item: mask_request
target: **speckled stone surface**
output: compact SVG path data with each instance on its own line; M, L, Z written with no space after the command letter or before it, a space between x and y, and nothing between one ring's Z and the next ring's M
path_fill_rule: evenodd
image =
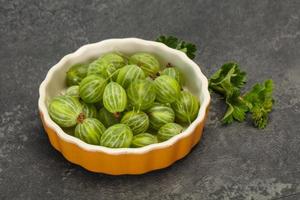
M128 199L132 200L141 199L187 199L248 199L274 199L295 200L300 199L300 13L300 1L263 0L251 1L228 0L220 1L203 0L193 1L166 0L144 1L124 0L110 1L12 0L8 1L0 0L0 153L0 200L27 199ZM195 61L201 66L204 73L209 76L223 63L230 60L236 60L248 74L248 87L254 83L269 78L275 79L276 87L275 96L277 102L268 127L261 131L253 128L250 122L233 124L224 128L219 121L225 109L224 105L218 96L213 95L212 107L202 140L187 157L166 169L139 176L112 176L91 173L66 161L60 154L51 147L39 119L37 107L39 85L44 78L49 68L59 61L64 55L74 51L84 44L96 42L107 38L124 37L138 37L152 40L161 34L171 34L195 43L199 49Z

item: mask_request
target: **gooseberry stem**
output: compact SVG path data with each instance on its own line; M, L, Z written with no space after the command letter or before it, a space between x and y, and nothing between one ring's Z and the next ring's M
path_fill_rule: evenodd
M159 75L160 77L160 72L158 72L154 75L149 75L149 76L152 80L156 80L154 79L157 78Z
M85 113L80 113L77 118L77 123L83 123L84 119L86 118L84 114Z
M118 119L119 117L120 119L120 112L116 112L112 114L114 115L114 117Z

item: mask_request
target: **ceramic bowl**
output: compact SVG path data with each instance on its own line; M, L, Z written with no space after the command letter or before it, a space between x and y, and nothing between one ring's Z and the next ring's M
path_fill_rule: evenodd
M199 141L202 135L204 125L207 114L210 101L210 97L208 89L208 82L206 77L202 73L199 66L190 59L182 52L168 47L161 43L134 38L126 38L122 39L108 39L97 43L85 45L80 48L75 52L65 56L55 65L48 72L45 79L41 84L39 90L39 98L38 105L42 122L51 143L54 148L61 152L64 157L69 161L79 165L90 171L114 175L129 174L140 174L167 167L187 155L190 151ZM127 54L132 54L136 52L148 52L157 55L160 61L164 64L171 62L184 76L186 87L195 95L200 99L201 106L197 117L185 131L164 142L140 148L122 148L116 149L93 145L88 144L64 132L50 117L47 109L49 101L66 88L66 71L74 64L79 63L95 59L108 52L121 52Z

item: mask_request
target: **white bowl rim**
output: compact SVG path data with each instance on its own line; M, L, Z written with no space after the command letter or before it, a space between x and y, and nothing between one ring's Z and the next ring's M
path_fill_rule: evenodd
M44 81L40 84L39 91L39 98L38 103L39 111L42 113L44 121L47 127L53 129L58 136L63 140L67 142L72 143L83 149L87 151L96 152L100 152L108 154L116 155L123 154L144 154L150 151L167 148L167 147L171 146L180 140L188 136L193 133L199 123L203 122L205 117L206 111L209 105L210 101L210 95L208 89L208 80L201 71L199 66L195 62L188 58L186 54L178 50L169 47L162 43L153 41L145 40L137 38L114 38L112 39L108 39L95 43L88 44L81 47L73 53L71 53L65 56L56 64L49 70ZM100 146L88 144L73 136L69 135L62 130L49 116L45 98L46 98L46 87L49 83L55 71L56 71L63 67L65 62L75 57L82 56L83 53L91 47L100 45L103 43L112 43L116 42L124 41L137 43L143 45L155 46L171 53L178 57L188 64L191 67L198 72L197 77L202 83L203 100L201 104L197 118L193 121L185 131L175 136L164 142L149 145L144 147L138 148L111 148Z

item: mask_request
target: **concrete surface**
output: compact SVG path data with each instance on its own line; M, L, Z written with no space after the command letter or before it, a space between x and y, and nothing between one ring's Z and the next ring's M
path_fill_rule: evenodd
M251 1L230 0L218 1L205 0L191 1L157 0L153 1L129 0L106 1L14 0L8 1L0 0L0 171L0 200L27 199L160 199L249 199L282 199L286 200L300 199L300 28L300 1L263 0ZM204 73L209 76L223 63L230 60L236 60L248 74L248 86L271 77L276 83L276 104L268 127L261 131L252 127L250 122L233 124L226 127L222 126L219 121L225 108L219 97L213 94L212 108L204 133L203 139L186 158L166 169L139 176L121 176L117 177L87 172L80 167L69 163L57 152L50 145L40 122L37 109L38 88L50 67L66 54L74 51L83 44L96 42L107 38L124 37L138 37L152 40L161 34L171 34L196 43L199 49L195 61L202 66Z

